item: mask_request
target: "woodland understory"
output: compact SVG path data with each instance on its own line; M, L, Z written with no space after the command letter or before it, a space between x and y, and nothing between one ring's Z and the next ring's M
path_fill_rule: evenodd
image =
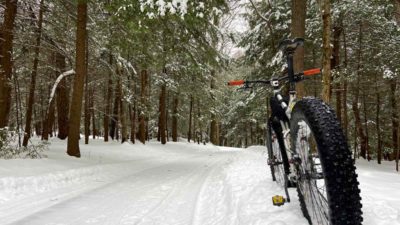
M382 161L394 161L398 171L400 140L399 112L400 36L400 0L198 0L102 0L0 0L0 158L13 158L27 152L30 157L46 144L29 141L35 136L45 141L52 137L68 140L68 155L79 157L79 138L89 145L91 138L144 144L153 139L165 144L183 139L200 144L210 142L215 145L241 147L264 145L267 119L270 112L268 98L272 93L270 88L260 87L247 92L228 87L225 82L234 79L267 79L281 75L286 66L277 45L284 37L305 37L305 45L295 54L295 68L297 72L312 68L322 68L323 72L298 86L299 96L319 96L334 108L355 158Z

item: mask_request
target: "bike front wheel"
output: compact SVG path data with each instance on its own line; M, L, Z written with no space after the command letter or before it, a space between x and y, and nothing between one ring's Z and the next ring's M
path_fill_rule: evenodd
M358 225L362 224L361 200L355 168L351 154L339 123L333 110L327 105L320 100L313 98L305 98L295 104L292 112L291 123L291 147L294 154L294 161L296 170L297 182L297 188L301 207L304 215L311 225L343 225L347 224Z

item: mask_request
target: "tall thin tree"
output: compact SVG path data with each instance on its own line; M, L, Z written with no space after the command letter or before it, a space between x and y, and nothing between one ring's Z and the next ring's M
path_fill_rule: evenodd
M307 4L307 0L292 0L292 6L291 31L291 35L293 38L298 37L305 37L305 26L306 16ZM294 55L294 69L296 73L298 72L302 72L304 69L304 58L305 52L303 47L299 47L296 51ZM304 84L300 82L300 83L296 85L296 88L297 94L300 98L301 97L305 95L305 91Z
M31 73L31 80L30 85L28 102L26 114L25 118L26 120L24 132L23 145L25 147L27 146L31 135L31 131L32 115L35 99L36 80L39 61L40 47L41 43L42 29L43 14L44 6L44 0L40 0L40 5L38 23L36 31L36 41L34 49L34 56L33 69Z
M13 42L14 34L13 36L14 24L17 12L17 0L5 0L4 19L3 23L0 30L0 128L6 127L8 124L8 120L10 111L11 99L11 83L13 63L12 57L13 47Z
M87 8L88 8L86 0L78 0L77 11L77 23L76 46L76 74L74 79L74 83L72 97L70 113L69 131L68 134L69 135L67 149L67 154L71 156L80 157L79 141L80 135L80 128L82 105L83 92L84 82L86 74L86 40L87 32L86 28L87 24Z

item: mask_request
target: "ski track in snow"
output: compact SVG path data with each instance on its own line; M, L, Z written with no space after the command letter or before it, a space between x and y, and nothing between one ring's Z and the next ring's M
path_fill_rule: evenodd
M48 159L36 160L0 160L0 224L27 225L84 225L88 224L111 225L272 225L308 225L307 221L303 218L295 189L290 189L291 203L278 207L272 206L271 197L277 194L283 194L283 190L271 179L269 168L266 164L265 147L255 146L244 150L239 149L182 143L169 143L165 146L155 143L133 145L113 143L105 144L98 140L94 141L88 146L82 145L82 159L74 159L64 155L65 142L54 140L48 155ZM400 225L400 196L396 188L400 187L400 175L390 171L388 164L378 167L362 161L357 164L363 200L364 225Z

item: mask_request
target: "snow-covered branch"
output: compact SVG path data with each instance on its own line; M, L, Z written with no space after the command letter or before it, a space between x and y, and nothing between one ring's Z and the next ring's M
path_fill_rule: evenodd
M54 84L50 95L49 104L50 105L53 99L57 88L59 84L62 80L63 79L68 76L75 74L75 71L72 69L63 73L56 79L55 84Z

